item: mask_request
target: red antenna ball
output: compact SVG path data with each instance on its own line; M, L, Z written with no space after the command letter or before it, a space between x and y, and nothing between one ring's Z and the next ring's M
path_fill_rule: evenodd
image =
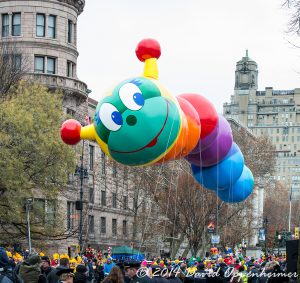
M136 48L135 53L136 51L136 55L140 61L144 62L145 60L150 58L154 58L158 59L159 58L161 54L161 50L159 42L154 39L145 39L141 41L140 41Z
M73 145L77 144L80 141L81 137L80 139L81 124L77 121L73 119L69 119L63 123L61 128L60 130L60 134L62 139L65 143L69 145Z

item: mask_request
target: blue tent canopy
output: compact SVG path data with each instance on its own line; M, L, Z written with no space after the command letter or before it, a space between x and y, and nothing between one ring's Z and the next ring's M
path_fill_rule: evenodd
M118 247L113 247L112 250L112 257L113 259L124 260L144 260L144 254L139 251L139 250L126 246L120 246Z

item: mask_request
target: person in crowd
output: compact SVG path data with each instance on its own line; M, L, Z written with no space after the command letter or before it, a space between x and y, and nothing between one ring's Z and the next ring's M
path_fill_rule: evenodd
M170 265L167 267L168 271L167 273L163 272L165 275L164 277L167 279L168 283L180 283L182 282L177 275L178 274L176 270L173 269L175 268L171 265ZM200 283L205 283L203 282L197 282Z
M140 267L140 262L136 261L133 261L129 262L124 262L124 267L126 276L128 276L130 280L129 282L132 283L149 283L151 282L150 278L146 275L146 271L140 274L137 273Z
M250 261L248 264L248 272L250 276L248 278L248 283L259 283L259 271L253 262L254 261Z
M39 255L37 254L32 254L34 255L29 255L29 258L23 262L20 266L19 273L19 277L21 278L23 283L45 283L47 282L46 277L41 271L40 265L41 263L41 259Z
M112 262L112 258L109 257L107 260L107 261L104 265L104 275L107 276L110 272L113 266L115 266L114 262Z
M54 268L53 269L50 265L50 260L48 256L42 256L41 259L41 273L45 275L46 278L48 275Z
M13 271L9 263L9 259L7 255L6 250L2 247L0 247L0 283L11 283L14 281L13 272Z
M87 263L86 264L87 268L88 266L88 271L87 276L88 274L87 282L92 282L95 277L94 267L93 263L91 259L88 259Z
M151 267L152 271L152 277L151 282L154 283L169 283L169 282L165 277L168 274L165 272L165 268L161 267L163 266L158 266L156 265ZM147 277L146 275L145 278ZM163 276L164 274L165 276Z
M74 275L74 283L87 283L88 281L87 269L85 265L81 264L76 267L76 271Z
M55 274L58 278L58 283L73 283L74 281L74 277L73 270L68 268L62 268L64 269L55 270L56 272Z
M67 258L62 258L61 260L60 258L60 263L58 267L50 272L47 277L47 283L55 283L59 282L59 275L58 277L57 272L62 270L65 269L69 269L70 267L69 263L69 259Z
M117 266L113 266L110 271L110 272L106 278L104 279L103 283L124 283L124 277L122 273L120 268Z
M98 283L102 282L105 276L104 275L104 268L103 263L102 265L99 261L96 266L95 274L96 282L97 283Z

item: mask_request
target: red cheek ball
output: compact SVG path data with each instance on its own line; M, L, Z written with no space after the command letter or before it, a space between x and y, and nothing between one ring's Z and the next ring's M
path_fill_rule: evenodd
M80 137L81 125L79 122L73 119L69 119L63 123L61 128L60 130L60 134L62 139L66 144L70 145L74 145L78 143L81 139Z

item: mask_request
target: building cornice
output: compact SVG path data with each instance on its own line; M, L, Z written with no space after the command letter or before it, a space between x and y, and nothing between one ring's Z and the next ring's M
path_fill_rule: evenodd
M72 6L75 7L78 12L78 14L81 14L83 11L85 4L85 0L59 0L57 1L62 2L64 3Z
M27 46L37 48L47 49L62 50L66 52L75 54L76 57L80 56L76 48L77 47L71 46L63 45L59 42L51 41L41 41L29 40L25 40L22 38L19 39L19 38L13 40L13 38L10 38L10 39L6 41L4 40L0 40L0 46L2 43L9 44L14 44L12 45L21 44L23 48L23 46Z
M60 2L66 5L71 6L77 11L78 15L82 13L85 5L85 0L50 0L47 2L53 2L51 3ZM2 1L10 2L9 0L0 0L0 1L4 2ZM25 0L14 0L20 2ZM39 0L34 0L37 1ZM12 2L14 1L10 1Z

